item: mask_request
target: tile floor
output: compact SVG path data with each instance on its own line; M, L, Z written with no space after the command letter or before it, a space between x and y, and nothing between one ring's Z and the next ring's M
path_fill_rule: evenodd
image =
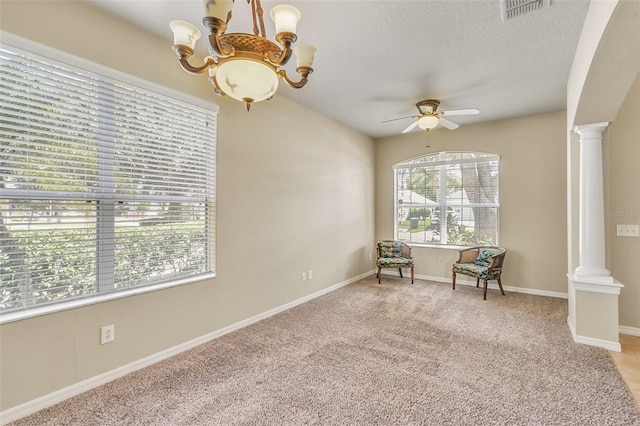
M620 341L622 348L622 352L609 352L617 368L621 374L639 406L640 406L640 336L635 336L620 334Z

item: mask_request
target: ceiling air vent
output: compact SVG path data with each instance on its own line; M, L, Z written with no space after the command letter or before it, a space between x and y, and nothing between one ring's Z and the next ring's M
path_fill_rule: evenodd
M551 0L500 0L500 5L502 18L502 22L515 17L534 10L544 8L550 5Z

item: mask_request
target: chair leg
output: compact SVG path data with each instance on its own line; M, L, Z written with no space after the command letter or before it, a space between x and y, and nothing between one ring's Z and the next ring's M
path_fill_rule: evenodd
M403 268L398 268L400 273L400 277L403 278L402 269Z
M476 286L478 289L480 280L478 277L477 280L477 284Z
M501 282L501 278L499 278L497 279L500 290L502 295L505 296L505 293L502 286Z
M414 267L411 267L411 284L414 284Z
M486 300L487 293L488 281L486 279L482 281L484 281L483 292L483 299Z
M456 273L454 272L452 272L452 286L453 290L455 290L456 278Z
M378 279L378 284L382 283L381 282L380 280L381 274L381 267L378 267L377 277Z

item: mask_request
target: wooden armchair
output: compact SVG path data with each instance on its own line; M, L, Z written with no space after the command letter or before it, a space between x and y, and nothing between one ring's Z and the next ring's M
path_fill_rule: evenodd
M482 278L484 283L483 290L483 297L486 301L488 280L497 280L502 295L505 296L501 281L501 276L502 268L506 253L504 248L489 246L480 246L464 249L459 251L459 259L452 267L452 276L453 290L455 290L456 274L462 274L474 277L477 279L476 287L479 287L479 283Z
M410 268L411 272L411 283L414 284L414 262L411 253L411 247L406 243L399 241L384 240L384 241L377 241L377 264L378 270L377 274L378 282L380 285L381 271L382 268L398 268L400 273L400 277L403 277L402 268Z

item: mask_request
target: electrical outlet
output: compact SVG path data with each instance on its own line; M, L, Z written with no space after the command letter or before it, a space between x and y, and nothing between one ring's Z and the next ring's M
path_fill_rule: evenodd
M373 256L372 253L368 253L370 254L368 256L370 261L373 260Z
M305 281L307 280L307 276L306 272L302 272L301 275L301 281Z
M444 266L444 259L442 258L438 258L438 265L442 266L443 264Z
M115 329L114 325L109 325L101 328L101 344L104 344L112 342L115 340Z
M313 275L312 269L311 271L310 269L307 273L307 277L310 281L312 279Z

